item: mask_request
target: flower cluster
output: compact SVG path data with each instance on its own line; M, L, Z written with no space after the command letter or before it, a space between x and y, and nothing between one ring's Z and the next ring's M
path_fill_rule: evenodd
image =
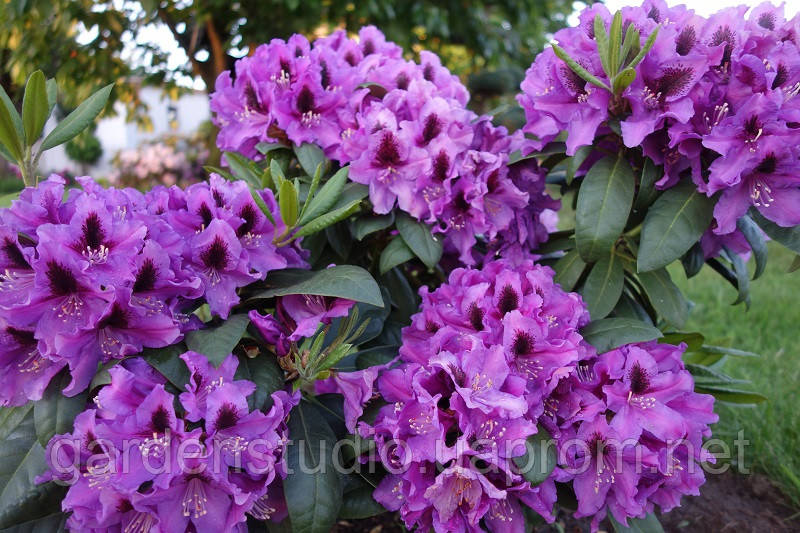
M617 520L624 523L628 517L643 517L658 505L663 513L679 506L682 495L699 495L699 487L706 480L700 462L714 462L714 457L703 448L703 438L711 435L709 425L719 419L713 411L714 396L695 393L693 379L680 360L686 345L676 346L652 342L626 345L579 365L575 373L560 383L548 401L548 407L540 422L558 441L562 480L571 479L578 502L577 517L591 516L594 530L609 510Z
M522 475L512 459L525 453L525 439L537 433L537 420L547 409L546 401L559 382L572 374L578 362L591 356L594 350L583 341L577 329L588 322L588 314L578 294L566 293L553 283L551 269L525 262L515 267L505 259L488 263L482 270L456 269L447 282L431 294L423 287L421 312L413 317L411 326L403 330L402 365L382 373L377 382L379 393L389 404L381 410L373 426L360 425L363 436L374 436L381 460L390 472L380 485L373 496L389 510L399 510L407 526L440 531L478 531L481 519L491 531L519 530L523 525L522 504L551 519L555 494L554 477L534 487Z
M659 26L659 32L652 48L636 68L636 80L617 97L583 80L549 49L539 55L528 71L519 98L529 122L524 130L538 138L530 145L536 150L566 129L568 155L597 138L613 139L613 122L619 121L622 142L628 147L641 146L645 155L664 167L665 175L657 184L660 189L672 186L683 176L691 176L698 189L709 196L721 193L715 209L716 234L725 235L736 231L736 221L752 206L780 226L800 225L800 151L800 31L800 15L787 22L782 9L765 2L747 13L747 6L731 7L705 19L684 6L668 7L663 0L646 0L642 6L622 9L623 31L631 24L640 31L642 42ZM604 6L596 4L580 13L580 26L559 31L554 38L585 69L607 83L594 37L593 20L598 14L608 27L612 17Z
M236 289L264 277L271 270L305 264L295 247L276 248L273 244L275 234L284 230L273 195L270 191L258 192L271 211L275 226L256 203L243 182L230 183L215 177L186 189L158 187L144 194L132 189L104 189L88 178L78 178L83 188L65 191L63 180L53 177L34 188L25 189L11 207L0 211L0 328L0 367L6 377L0 393L1 405L17 405L40 398L51 377L68 365L73 379L63 393L73 396L86 388L100 363L138 353L145 347L161 347L176 343L187 329L198 327L192 311L205 301L212 312L224 318L239 300Z
M194 147L196 142L183 142L179 139L173 139L172 142L157 142L145 144L135 149L128 149L120 151L114 159L115 170L108 177L109 182L116 186L126 186L140 188L148 188L154 185L172 186L177 184L183 186L201 181L206 178L202 166L208 156L207 150L198 150Z
M237 61L235 82L228 71L219 76L211 103L220 132L218 139L219 147L256 158L258 142L315 143L324 149L326 155L343 165L350 164L349 179L369 186L374 212L387 214L395 205L418 219L435 225L433 230L444 233L466 264L473 264L472 249L478 234L517 248L543 241L548 229L538 220L542 210L559 206L544 191L544 178L534 160L520 161L519 177L509 176L509 155L525 143L521 134L511 135L504 128L493 126L488 117L478 117L465 107L468 97L465 87L443 67L435 54L421 51L419 64L403 58L400 47L387 41L375 27L364 27L356 41L341 30L311 43L298 34L286 41L275 40L256 49L252 56Z
M268 413L248 408L248 397L255 391L255 383L233 379L239 361L232 354L216 369L200 354L188 352L181 356L190 371L190 381L179 397L181 411L176 411L174 395L165 389L165 379L140 358L129 359L110 369L111 383L99 391L93 408L78 414L72 434L56 435L47 445L46 456L50 469L39 481L55 480L71 485L63 502L63 510L72 512L66 525L73 531L123 531L133 533L187 531L245 531L246 513L260 519L280 519L285 512L280 481L286 475L282 460L287 438L286 417L299 400L299 393L292 396L280 390L271 395L272 405Z
M501 259L487 264L483 270L457 269L446 283L431 294L422 288L422 309L403 332L402 365L383 372L376 382L379 393L386 402L373 425L359 424L362 437L374 437L381 462L389 472L373 496L389 510L399 510L407 526L440 531L479 531L482 524L491 531L515 531L523 528L523 504L550 521L556 497L554 481L572 482L579 504L577 516L592 516L595 530L609 508L619 522L646 514L656 504L666 511L677 505L682 494L695 494L705 477L696 462L712 459L702 448L702 439L710 434L708 424L716 421L712 397L693 393L694 382L680 360L684 348L654 342L627 346L597 356L577 330L588 322L588 314L578 294L564 292L554 283L549 268L523 262L518 266ZM530 465L525 441L544 429L554 438L560 464L543 482L534 486L523 476Z

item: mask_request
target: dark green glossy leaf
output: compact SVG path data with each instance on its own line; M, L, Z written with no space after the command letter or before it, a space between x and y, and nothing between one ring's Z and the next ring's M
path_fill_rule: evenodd
M339 475L334 468L332 452L336 437L317 407L303 401L291 411L288 424L291 442L286 451L286 460L289 473L283 483L293 533L329 533L336 520L342 503L342 489Z
M733 302L733 306L740 303L745 303L746 307L749 307L750 301L750 296L749 292L750 286L750 278L746 263L742 257L724 246L721 255L727 258L730 262L736 277L736 286L738 293L737 299Z
M649 158L645 158L639 182L639 187L634 205L635 209L642 210L651 205L658 196L659 192L655 185L663 176L663 171L662 167L655 165Z
M312 271L300 269L288 269L272 272L268 275L265 284L269 289L258 294L252 298L267 298L292 294L307 294L345 298L378 306L384 305L380 290L375 281L367 271L360 267L352 265L340 265L317 271Z
M233 175L237 178L242 180L255 189L260 189L262 185L261 180L261 170L254 162L243 156L237 153L231 152L224 152L224 156L230 168Z
M250 320L246 314L230 315L221 325L188 332L185 337L186 346L191 350L205 355L213 365L218 367L221 363L233 350L245 332Z
M356 240L361 241L365 236L390 227L394 222L395 217L393 212L386 215L370 216L362 217L356 220L353 225L353 235Z
M425 224L415 220L405 213L398 213L396 220L396 226L403 240L419 259L430 269L434 268L442 256L443 246L440 238L438 238L431 233L431 228Z
M800 254L800 226L788 228L779 226L765 217L755 208L751 208L749 215L769 237L786 247L795 252Z
M610 514L608 515L616 533L664 533L664 530L655 514L650 513L644 518L628 518L628 525L627 527L619 522Z
M34 420L37 437L41 445L45 447L51 438L56 434L72 432L74 418L85 409L88 395L88 390L72 397L67 397L62 394L62 390L71 382L71 375L67 372L62 370L50 383L43 395L42 399L34 403Z
M190 375L185 363L179 356L188 350L183 343L177 344L162 348L147 348L141 353L141 357L145 359L148 363L180 390L183 390L188 381Z
M640 273L663 267L680 257L696 243L710 224L713 214L713 200L698 192L693 182L683 182L664 192L649 209L643 224L637 265Z
M763 273L766 267L768 255L766 241L761 229L758 226L749 216L745 215L737 221L737 227L744 236L751 248L756 265L755 271L753 275L754 280L760 277Z
M596 262L593 266L582 289L581 293L593 320L601 319L608 315L618 302L623 290L624 272L622 261L613 252Z
M363 350L356 353L356 367L360 370L374 366L383 365L388 363L398 356L399 351L399 347L395 345L373 347Z
M557 261L553 268L556 273L554 280L557 283L566 291L570 291L574 288L581 276L587 264L581 259L577 250L571 250Z
M43 141L40 150L44 151L64 143L71 139L88 127L103 110L113 87L113 83L97 91L81 104L52 130Z
M68 515L64 513L57 512L43 517L23 522L13 526L4 529L0 529L0 533L61 533L66 531L66 522Z
M566 170L566 183L569 184L574 180L576 173L587 158L593 152L593 146L582 146L578 148L575 154L567 159Z
M661 331L653 326L638 320L627 318L607 318L591 322L580 331L584 339L595 347L600 354L620 346L629 343L644 342L662 337Z
M655 311L670 324L678 328L682 327L687 320L689 308L688 303L678 287L673 283L669 274L666 269L660 269L640 273L638 277Z
M284 388L285 378L284 372L277 363L277 359L273 354L261 353L255 357L239 356L239 365L237 369L237 379L246 379L256 384L256 390L253 395L248 398L253 404L251 408L267 411L272 405L271 394Z
M701 349L706 338L701 334L696 332L667 332L659 339L659 343L663 343L676 345L682 343L687 343L687 352L689 352Z
M330 166L330 162L324 154L321 148L315 144L308 143L304 143L294 148L295 153L299 162L305 173L309 176L313 176L321 164L322 166L322 174L325 174Z
M30 410L20 424L10 433L8 437L0 441L0 527L7 527L13 525L13 516L17 514L19 509L25 506L27 501L38 496L46 487L36 485L35 478L46 470L44 447L37 441L33 414Z
M696 392L701 393L711 394L719 401L737 404L756 404L769 400L766 396L756 392L719 385L702 384L704 385L697 384L695 388Z
M361 204L361 200L356 200L347 205L324 214L310 221L297 231L296 236L303 237L318 232L346 219L360 210Z
M371 486L364 486L348 492L344 496L342 506L339 513L339 519L362 519L378 515L388 511L371 496L374 490Z
M400 236L393 238L382 252L380 257L379 268L381 274L384 274L396 266L400 265L416 257L414 253Z
M578 195L576 215L576 244L582 259L588 262L593 262L609 254L613 245L625 227L632 204L635 187L635 180L630 165L621 157L613 158L607 157L594 164L583 179Z
M701 244L697 241L681 258L681 262L687 278L692 278L700 272L705 261L704 253Z
M524 454L513 458L514 462L519 469L524 478L533 486L539 485L547 479L555 468L557 461L557 454L555 444L551 436L547 430L540 425L536 434L530 436L526 441L526 450Z

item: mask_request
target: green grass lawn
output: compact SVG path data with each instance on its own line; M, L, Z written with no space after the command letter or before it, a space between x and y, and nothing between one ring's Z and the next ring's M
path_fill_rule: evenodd
M763 276L751 284L752 306L748 312L743 305L731 306L736 297L735 290L708 268L692 279L686 280L680 267L671 270L674 279L695 306L685 330L701 331L712 344L724 344L762 354L760 359L727 359L724 369L733 376L753 380L756 390L769 397L769 401L752 408L732 407L719 404L720 422L714 428L714 435L732 441L741 429L750 444L746 449L744 466L752 470L762 471L779 484L795 505L800 506L800 416L799 412L800 364L800 272L786 273L794 255L777 244L770 243L768 267Z

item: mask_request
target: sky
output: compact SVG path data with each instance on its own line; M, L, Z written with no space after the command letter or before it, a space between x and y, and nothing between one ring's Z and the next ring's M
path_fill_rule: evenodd
M141 43L148 43L157 44L159 48L169 54L169 66L172 67L186 64L188 59L185 53L178 45L168 28L163 25L152 25L140 33L137 41ZM707 16L723 8L739 5L746 5L753 7L760 4L763 0L666 0L668 5L688 4L697 14ZM613 12L626 5L639 5L637 0L606 0L604 4ZM800 0L785 0L784 5L786 18L790 18L800 11ZM188 87L192 87L198 90L205 89L202 80L185 77L178 80L179 84ZM130 42L123 54L123 58L136 63L134 43ZM576 1L574 5L575 11L567 21L571 24L577 24L577 13L586 6L584 2Z

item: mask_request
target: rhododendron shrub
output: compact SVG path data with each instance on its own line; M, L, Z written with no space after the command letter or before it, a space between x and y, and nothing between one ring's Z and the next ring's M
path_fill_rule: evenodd
M0 154L19 165L28 187L0 208L0 404L0 529L149 532L284 530L327 532L338 522L379 515L419 530L520 532L570 513L593 529L658 530L657 517L703 489L708 465L719 459L708 451L717 402L749 404L766 398L720 371L723 358L754 354L708 342L701 333L681 331L691 307L666 268L679 260L690 277L707 264L737 288L739 302L749 303L748 259L755 258L755 278L765 269L767 237L800 252L795 206L798 19L786 22L779 8L733 9L703 19L688 9L650 1L611 16L601 4L586 9L531 65L518 98L528 122L514 133L469 110L469 93L431 52L412 57L370 26L351 36L340 31L313 41L298 35L259 46L218 78L211 100L222 159L200 183L145 190L103 186L84 176L72 188L58 176L38 180L35 167L41 152L67 140L103 108L105 88L39 142L54 92L41 73L31 75L21 113L0 98ZM573 202L576 214L555 231L560 201Z

